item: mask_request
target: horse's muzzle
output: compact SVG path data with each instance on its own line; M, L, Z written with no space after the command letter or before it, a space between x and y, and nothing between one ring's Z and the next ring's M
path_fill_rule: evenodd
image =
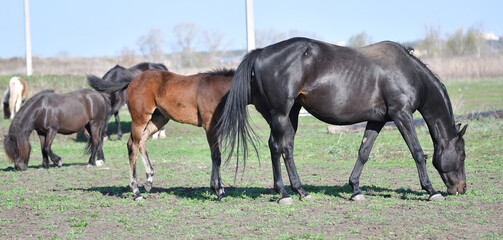
M23 171L25 171L27 169L27 165L26 164L22 164L23 163L19 164L15 164L15 166L16 170Z
M447 189L447 192L452 195L460 194L464 194L466 191L466 181L460 181L459 186L457 186L451 187Z

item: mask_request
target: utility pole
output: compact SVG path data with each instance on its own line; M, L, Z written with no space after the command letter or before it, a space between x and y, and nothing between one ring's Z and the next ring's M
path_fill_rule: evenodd
M246 16L247 36L247 48L248 52L249 52L255 49L255 37L253 9L253 0L246 0Z
M27 76L31 76L33 72L32 69L32 64L31 43L30 27L29 12L29 0L24 0L24 5L25 25L25 31L26 51L26 74Z

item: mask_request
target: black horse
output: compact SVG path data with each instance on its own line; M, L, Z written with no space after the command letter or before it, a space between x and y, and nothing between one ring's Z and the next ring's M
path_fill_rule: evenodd
M426 165L427 157L422 150L415 131L412 114L417 110L423 115L434 144L433 164L438 171L446 186L449 194L464 193L466 189L466 178L464 165L465 153L463 136L467 126L455 125L452 108L446 89L436 76L418 59L411 54L412 49L407 49L394 42L383 42L360 48L351 48L338 46L306 38L294 38L252 51L246 55L236 71L223 113L219 123L219 131L225 148L229 148L232 155L236 140L246 152L247 140L252 142L252 134L247 121L247 104L251 102L249 98L262 98L268 111L260 111L271 127L269 142L274 174L274 188L280 195L279 203L290 204L292 200L284 188L281 176L280 156L283 156L293 191L300 194L301 199L311 197L302 187L293 159L294 137L297 129L299 112L302 106L315 117L329 124L344 125L367 121L366 127L356 163L350 177L349 182L353 189L352 200L365 200L358 183L364 165L367 161L375 139L386 122L394 121L407 144L416 163L421 187L430 194L429 200L443 200L443 196L434 190L427 174Z
M127 69L119 65L117 65L108 71L103 77L101 81L108 81L114 83L120 83L125 82L129 83L132 79L139 75L143 72L149 69L168 70L163 64L156 63L144 62L136 65ZM118 135L118 139L121 140L122 136L119 114L119 110L126 102L126 95L127 89L123 89L118 91L110 93L110 100L113 114L114 114L117 127ZM95 76L89 74L88 79L91 78L100 79ZM95 86L91 85L95 90L102 91Z
M82 89L64 94L57 94L51 90L46 90L38 93L32 97L23 105L15 116L10 126L8 134L4 138L4 145L5 151L9 159L15 164L15 168L19 170L26 170L28 164L31 148L29 141L29 136L34 129L39 136L43 158L42 167L49 168L49 156L52 162L58 166L62 166L62 162L60 157L52 152L51 147L53 141L57 133L66 134L70 134L78 132L86 128L90 135L86 148L86 153L91 153L89 160L89 165L102 165L105 160L102 148L102 142L106 129L107 122L104 120L110 118L110 103L107 96L103 95L92 89Z

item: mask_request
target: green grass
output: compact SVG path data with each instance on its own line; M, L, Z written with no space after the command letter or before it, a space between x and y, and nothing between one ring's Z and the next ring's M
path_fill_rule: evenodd
M367 198L367 202L350 202L351 188L347 184L363 133L327 134L327 125L311 117L301 117L295 143L295 163L304 186L314 199L305 203L294 197L295 204L290 206L277 206L278 195L272 190L272 172L267 142L269 131L266 122L253 111L252 116L262 141L259 145L260 163L252 153L244 173L240 170L234 183L234 160L221 171L229 198L224 202L219 202L209 187L211 164L208 146L203 129L171 122L167 126L167 139L147 142L147 147L156 172L153 193L144 193L146 201L134 202L128 185L129 179L126 141L130 131L126 129L123 141L116 141L116 133L103 145L107 164L99 168L85 166L89 157L82 154L86 142L76 141L76 135L65 136L59 135L53 144L53 151L63 158L63 168L39 169L41 162L40 144L34 133L31 137L32 150L28 170L24 172L12 171L13 164L8 162L2 148L0 152L0 177L2 184L0 195L0 238L31 239L98 239L141 238L194 239L206 238L237 239L387 239L391 238L410 239L438 238L503 239L501 226L503 211L503 190L500 183L503 178L503 135L503 120L491 118L463 122L470 125L465 136L466 143L468 191L465 195L449 196L445 202L426 202L427 193L420 189L416 167L398 130L383 130L378 138L361 178L362 189ZM493 93L502 97L502 79L445 83L453 103L458 96L463 98L456 113L463 113L503 109L503 98L492 98ZM85 85L85 78L81 76L41 76L28 78L30 86L56 86L62 90ZM431 163L433 148L427 127L417 127L418 136L425 153L429 155L428 172L434 187L445 195L445 186ZM143 164L138 158L138 174L140 185L146 180ZM0 119L0 130L3 136L7 131L10 121ZM125 124L131 121L124 107L120 117ZM283 166L283 179L288 185L288 178ZM0 77L0 84L5 84L7 77ZM110 129L115 128L111 120Z

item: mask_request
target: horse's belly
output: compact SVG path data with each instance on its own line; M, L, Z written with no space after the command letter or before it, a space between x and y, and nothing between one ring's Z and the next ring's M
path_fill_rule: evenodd
M345 125L369 121L378 121L380 122L387 121L386 109L384 107L362 108L353 108L349 106L333 106L331 107L326 105L321 108L311 108L308 106L304 106L308 112L320 120L330 124L339 125Z

